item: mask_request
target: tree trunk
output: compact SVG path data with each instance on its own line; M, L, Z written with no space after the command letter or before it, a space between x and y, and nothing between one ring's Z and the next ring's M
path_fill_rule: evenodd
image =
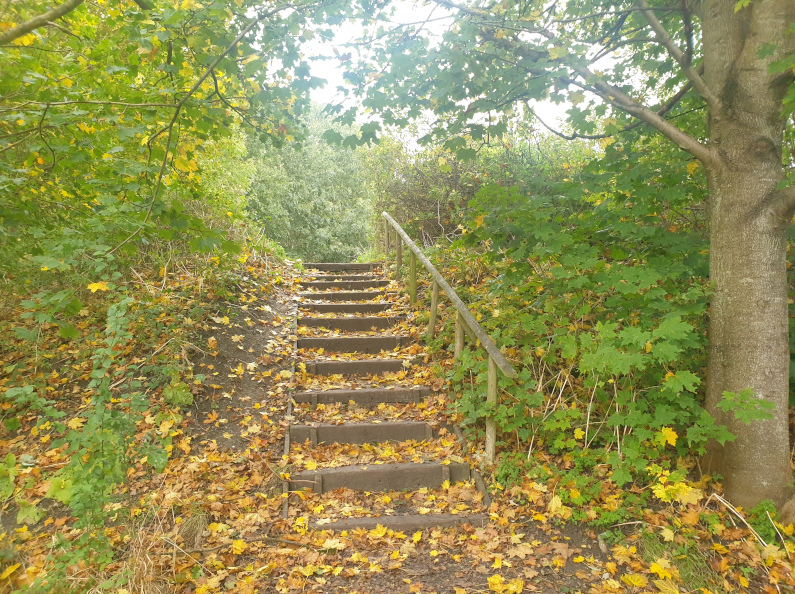
M737 505L752 507L765 498L781 504L791 479L788 424L789 364L788 316L786 270L786 226L757 208L775 186L767 176L756 170L743 167L716 172L710 175L710 200L714 205L711 218L710 276L714 291L710 312L710 324L707 410L737 438L723 447L712 444L707 467L723 475L725 494ZM773 402L776 406L771 420L753 421L749 424L736 420L732 412L725 413L716 407L725 391L738 393L750 387L755 397Z
M718 158L707 166L710 204L710 277L714 292L710 310L710 341L707 386L707 410L737 438L723 447L711 443L705 461L707 470L723 474L725 493L734 504L750 507L767 498L781 505L792 482L788 425L789 391L789 354L786 262L787 230L792 214L790 205L783 205L777 188L784 176L782 143L785 120L782 114L782 99L792 81L791 74L775 75L768 72L769 59L760 59L759 52L766 43L778 46L776 60L793 49L793 41L787 30L793 19L793 2L778 0L759 0L735 14L733 2L707 0L703 7L703 34L705 81L721 104L709 114L709 145ZM735 419L733 412L724 412L717 408L725 392L738 393L750 387L755 397L774 403L773 419L744 423Z

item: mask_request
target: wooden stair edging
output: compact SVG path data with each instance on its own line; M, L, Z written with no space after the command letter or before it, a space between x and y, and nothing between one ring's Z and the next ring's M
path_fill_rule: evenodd
M299 293L299 297L303 299L333 301L357 301L370 300L387 294L382 291L336 291L334 292L321 292Z
M390 404L395 403L419 403L426 399L431 393L430 387L425 386L410 388L393 388L343 389L312 392L295 392L292 397L296 403L309 403L315 406L319 404L346 403L353 401L360 406L376 406L382 403Z
M370 331L374 328L377 330L383 330L394 326L406 317L345 317L343 318L298 318L297 325L309 328L325 328L331 330L362 332Z
M292 442L304 443L308 440L313 447L321 443L366 444L371 443L398 442L412 440L421 441L433 439L435 432L430 424L420 421L386 421L378 423L324 424L314 425L290 425L289 430Z
M395 349L410 345L415 341L411 336L353 336L331 337L306 337L298 338L297 343L298 349L318 349L323 348L326 352L349 353L376 354L383 352L387 353Z
M336 271L363 271L370 272L378 269L383 266L383 262L373 262L369 263L302 263L303 267L307 270L314 270L335 272Z
M382 303L328 303L306 302L302 302L298 304L298 308L310 311L314 311L322 313L376 313L386 311L392 308L393 304L388 302Z
M424 488L440 488L445 481L452 483L468 481L471 477L471 468L467 462L445 464L441 462L410 463L365 464L303 471L291 474L289 481L291 490L298 490L302 488L311 488L314 493L321 494L341 488L367 492L396 491L414 491Z
M417 363L417 360L411 359L365 359L361 360L347 360L343 361L333 360L313 362L305 362L306 372L313 375L321 375L325 376L338 374L345 375L376 375L387 372L397 372L409 368ZM403 363L409 361L408 367Z
M371 530L375 529L380 525L398 532L413 532L430 528L442 528L470 524L475 527L482 527L486 525L490 518L488 514L475 514L468 516L461 514L428 514L424 515L380 516L376 517L347 518L342 520L330 521L318 521L309 523L310 528L320 530L349 531L355 529L362 529Z
M382 288L389 285L389 281L381 280L353 280L349 281L302 281L298 283L302 288L313 289L344 289L353 290L377 288Z
M346 281L352 281L363 280L367 281L374 280L380 280L371 274L319 274L317 275L309 275L309 278L315 281L335 281L339 282Z

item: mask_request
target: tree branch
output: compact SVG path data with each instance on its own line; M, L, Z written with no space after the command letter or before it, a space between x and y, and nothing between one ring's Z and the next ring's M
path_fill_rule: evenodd
M638 5L642 8L642 12L654 31L658 39L659 43L665 47L669 54L679 65L686 77L692 82L695 89L702 97L713 112L718 113L721 107L720 99L712 93L704 80L693 67L688 57L675 42L665 29L662 24L650 8L645 0L638 0Z
M616 87L606 82L599 76L585 67L574 67L574 71L582 77L589 86L590 90L609 103L649 124L682 149L690 153L707 165L713 163L717 158L715 153L702 144L692 136L681 130L666 120L658 113L638 102ZM570 79L561 79L570 84L577 84L577 81Z
M542 126L552 133L566 140L584 139L593 140L598 140L614 136L636 128L645 122L639 119L625 126L616 133L609 134L585 135L576 133L571 135L567 135L553 128L544 122L535 112L532 108L528 108L530 112ZM662 117L676 105L692 87L692 83L688 82L655 113Z
M41 15L35 17L24 23L10 29L0 34L0 45L8 43L33 31L50 23L72 11L85 1L83 0L67 0L65 3Z
M267 12L259 16L241 31L238 35L226 48L206 69L202 75L179 102L174 105L174 113L168 124L168 139L166 143L164 154L152 197L147 207L144 219L134 232L107 253L112 254L137 236L148 222L161 187L168 159L174 126L178 119L182 108L189 99L201 86L207 78L211 76L218 65L237 45L246 35L265 19L293 6L290 3Z

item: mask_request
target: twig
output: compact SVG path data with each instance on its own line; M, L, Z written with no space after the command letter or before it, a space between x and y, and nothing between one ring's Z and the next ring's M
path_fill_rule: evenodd
M784 549L788 556L788 558L791 562L792 558L791 555L788 549L787 550L786 542L783 536L776 525L769 512L766 509L766 514L771 523L782 542Z

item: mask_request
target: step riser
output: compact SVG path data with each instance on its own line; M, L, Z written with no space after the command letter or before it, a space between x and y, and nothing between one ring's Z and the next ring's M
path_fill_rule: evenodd
M392 303L386 303L361 304L355 303L333 303L329 304L321 303L299 303L298 307L305 310L321 313L345 313L352 314L354 313L367 314L382 312L392 308Z
M335 490L343 487L357 491L375 492L384 491L413 491L423 488L440 488L445 481L456 482L470 480L470 466L466 463L452 463L448 465L437 463L418 464L408 463L352 466L300 472L293 475L290 481L290 490L310 488L316 493L320 494Z
M391 336L374 336L372 337L343 337L321 338L298 338L297 343L298 349L323 349L329 352L375 354L385 352L411 344L413 340L409 337Z
M334 425L321 425L316 427L307 425L293 425L289 427L291 442L302 443L308 440L313 447L320 443L363 444L372 443L397 442L412 440L421 441L433 439L433 428L425 422L384 422L382 423L361 423Z
M314 406L321 404L348 403L352 401L361 406L376 406L382 403L390 404L407 403L418 403L424 401L430 394L430 388L422 388L404 389L373 389L351 390L334 390L322 392L306 392L296 393L292 396L296 403L309 403Z
M322 301L320 300L331 301L354 301L371 300L377 297L384 295L384 293L380 291L345 292L341 291L338 292L302 293L298 296L304 299Z
M356 275L335 274L327 275L319 274L310 276L312 281L333 281L337 282L348 281L369 281L382 280L375 276L366 274Z
M300 283L301 287L320 290L335 289L340 289L357 290L364 289L385 287L389 285L388 281L377 280L365 281L360 280L356 281L304 281Z
M396 372L410 369L403 365L403 360L363 360L359 361L328 361L313 363L306 363L306 370L309 374L325 376L337 374L346 375L372 375L381 374L387 372Z
M325 328L331 330L350 331L363 332L375 330L384 330L397 324L400 318L392 318L370 317L368 318L334 318L330 319L318 318L299 318L297 322L298 327L302 326L314 328Z
M469 516L464 516L452 514L437 514L435 515L398 516L382 516L375 518L352 518L331 522L320 523L316 522L310 522L310 528L319 530L350 531L356 529L374 530L380 525L398 532L408 533L435 527L442 528L469 524L476 527L486 526L489 520L489 515L481 514Z
M381 267L381 263L304 263L303 266L308 270L314 269L314 270L334 272L355 272L353 271L369 272L377 269Z

